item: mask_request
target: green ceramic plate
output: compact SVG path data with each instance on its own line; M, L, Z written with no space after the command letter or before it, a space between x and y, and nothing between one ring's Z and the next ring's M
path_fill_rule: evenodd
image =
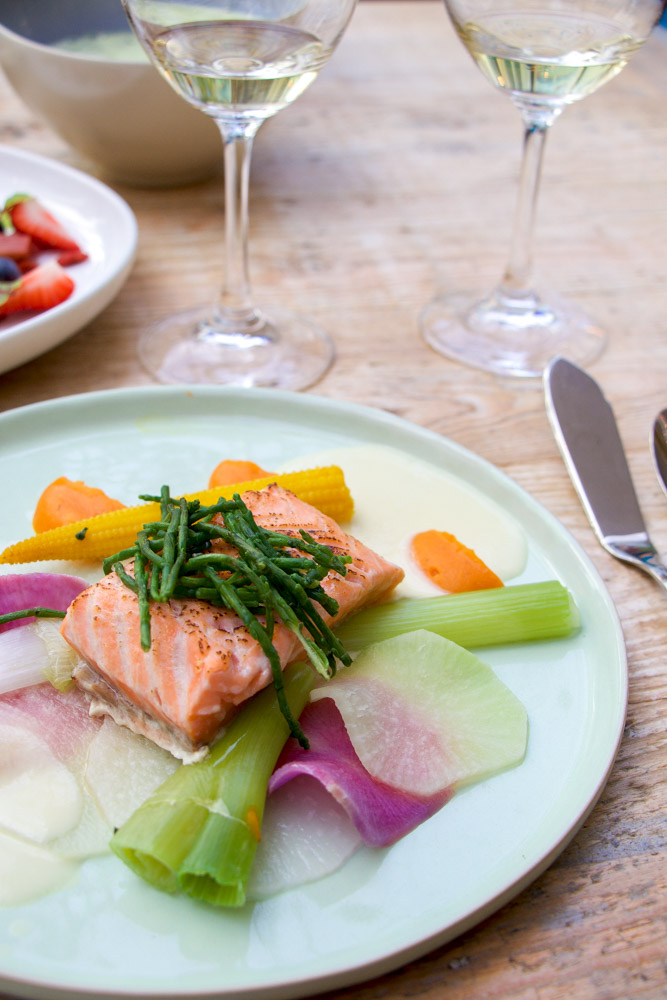
M220 911L152 891L112 857L86 861L75 883L30 905L0 912L0 990L24 997L219 997L288 998L348 985L393 969L450 939L488 915L530 883L558 855L592 808L608 776L622 731L627 691L624 643L613 604L592 564L561 525L515 484L489 464L451 442L383 412L311 396L261 391L154 387L88 394L23 408L0 415L1 546L31 533L32 508L44 485L60 475L89 482L124 500L167 481L176 492L194 490L223 456L248 456L267 468L319 449L366 443L387 444L427 461L481 490L520 520L528 538L529 560L520 582L557 578L572 590L585 624L575 639L488 651L484 657L525 704L530 718L529 752L523 766L458 794L443 810L389 850L361 850L339 872L320 881L235 912Z

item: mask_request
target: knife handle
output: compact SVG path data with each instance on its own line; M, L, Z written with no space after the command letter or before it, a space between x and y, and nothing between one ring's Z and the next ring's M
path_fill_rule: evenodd
M645 534L628 536L608 536L602 539L603 546L614 556L643 570L659 583L667 590L667 567L661 562L657 551Z

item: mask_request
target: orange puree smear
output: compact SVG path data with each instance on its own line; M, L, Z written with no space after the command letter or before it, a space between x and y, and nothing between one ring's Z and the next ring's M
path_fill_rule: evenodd
M418 566L435 584L445 591L458 593L468 591L503 587L503 582L476 554L473 550L466 547L452 534L433 529L417 533L411 540L411 554Z
M226 459L218 464L212 473L209 480L209 488L244 482L271 475L272 473L263 469L253 461Z
M123 508L125 505L119 501L109 497L101 490L87 485L81 481L73 481L61 476L45 488L39 499L33 517L33 529L38 533L101 514Z

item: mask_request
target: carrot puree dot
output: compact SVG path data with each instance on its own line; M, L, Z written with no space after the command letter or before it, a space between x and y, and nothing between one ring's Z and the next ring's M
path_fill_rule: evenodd
M245 482L254 479L272 475L272 473L263 469L253 461L226 459L219 463L212 473L208 484L209 488Z
M411 540L411 554L418 566L437 586L446 591L456 593L484 589L503 587L503 582L476 554L473 550L466 547L453 535L447 532L431 529L417 534Z
M33 518L33 530L38 533L90 517L123 508L125 505L119 501L109 497L100 489L87 486L83 481L72 481L65 477L60 477L44 489L37 503Z

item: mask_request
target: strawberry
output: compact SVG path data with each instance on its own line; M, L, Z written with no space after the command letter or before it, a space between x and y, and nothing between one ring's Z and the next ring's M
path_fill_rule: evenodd
M61 252L57 257L57 261L62 267L74 265L88 260L88 255L80 249L75 250L66 250Z
M46 310L63 302L70 296L74 288L74 282L68 273L54 260L36 267L22 276L17 286L5 291L4 298L0 293L0 317L21 311L34 310Z
M9 214L16 230L29 235L40 244L50 248L74 251L79 251L80 247L71 237L62 225L38 200L31 196L22 194L17 194L8 199L5 205L5 209Z
M13 258L17 260L21 259L25 259L35 252L35 246L30 236L24 233L14 232L10 234L3 232L0 235L0 252L3 256Z

